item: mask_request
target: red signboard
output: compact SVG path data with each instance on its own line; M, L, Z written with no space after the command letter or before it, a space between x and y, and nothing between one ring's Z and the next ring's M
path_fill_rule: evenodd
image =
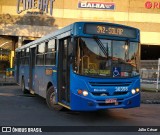
M160 9L160 2L155 2L147 1L145 4L145 8L150 9Z

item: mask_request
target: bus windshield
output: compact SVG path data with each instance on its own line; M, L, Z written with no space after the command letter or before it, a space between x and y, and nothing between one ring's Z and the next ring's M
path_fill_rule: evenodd
M139 43L137 42L120 41L103 39L93 38L86 38L80 37L76 39L76 44L75 61L73 65L74 71L76 73L82 75L94 77L104 76L105 77L133 77L139 75L138 70L139 64L139 57L138 48Z

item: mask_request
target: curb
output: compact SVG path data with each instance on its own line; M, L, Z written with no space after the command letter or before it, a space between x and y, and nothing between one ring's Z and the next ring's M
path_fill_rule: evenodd
M3 82L5 83L0 82L0 86L10 86L17 85L17 83L13 82L9 83L5 82L7 83Z
M141 103L146 104L160 104L160 100L147 100L145 101L141 101Z
M141 92L160 92L160 90L145 90L147 89L143 90L145 89L141 90Z

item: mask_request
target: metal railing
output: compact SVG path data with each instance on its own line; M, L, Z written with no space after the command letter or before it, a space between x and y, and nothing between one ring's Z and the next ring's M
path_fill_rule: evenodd
M149 60L141 61L141 67L140 71L141 79L141 88L143 89L152 90L157 92L160 91L160 75L159 77L160 71L160 58L158 62L158 60Z
M158 71L157 69L142 69L140 70L141 78L141 88L143 89L152 90L159 91L160 89L160 83L159 78L157 83Z

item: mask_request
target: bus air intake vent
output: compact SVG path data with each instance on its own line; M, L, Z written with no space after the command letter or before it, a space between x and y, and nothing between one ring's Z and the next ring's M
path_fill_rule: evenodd
M128 94L128 91L124 92L115 92L112 94L111 94L108 92L103 93L105 92L92 92L91 91L92 95L97 96L119 96Z
M114 94L112 95L117 96L124 95L128 94L128 90L127 92L114 92Z
M102 86L100 87L109 86L127 86L131 85L132 82L90 82L88 83L92 86Z

